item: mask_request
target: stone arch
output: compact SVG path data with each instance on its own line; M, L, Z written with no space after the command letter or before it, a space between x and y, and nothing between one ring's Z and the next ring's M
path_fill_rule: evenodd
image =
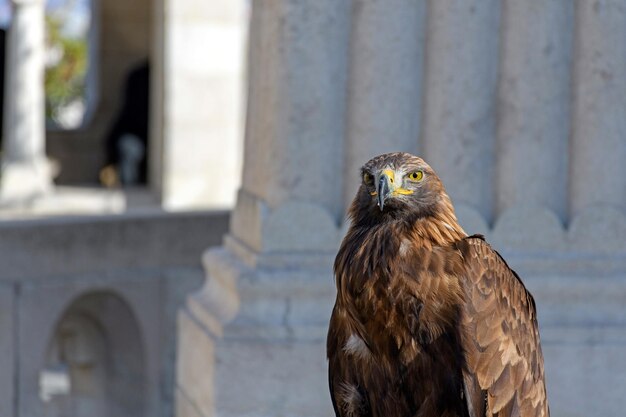
M154 39L153 35L154 17L157 0L90 0L92 18L90 32L90 63L94 66L87 73L87 106L83 124L79 129L67 130L51 129L47 131L46 142L47 155L59 162L60 170L55 182L65 185L98 183L100 170L106 162L106 139L112 129L124 100L124 89L129 74L148 60L152 61Z
M144 343L139 323L130 305L123 297L112 291L91 291L75 297L60 316L55 326L45 354L44 368L40 374L39 382L40 396L44 404L45 416L99 417L112 416L144 416L147 384Z

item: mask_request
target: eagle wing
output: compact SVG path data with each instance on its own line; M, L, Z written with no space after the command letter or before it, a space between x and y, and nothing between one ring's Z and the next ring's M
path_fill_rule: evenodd
M466 274L464 281L466 299L463 311L464 341L467 369L464 373L465 391L471 417L481 417L487 415L526 417L549 417L545 385L543 361L534 300L514 271L510 269L502 257L480 237L470 237L463 240L459 246L464 259Z
M350 343L351 339L346 337L348 326L346 315L350 313L344 310L335 305L330 322L327 340L327 354L329 362L328 371L328 379L332 404L336 417L342 417L346 416L353 417L372 417L367 396L362 387L363 374L367 372L367 368L357 369L343 346ZM357 326L351 328L357 335L362 335L364 331ZM364 341L365 337L360 337L353 340ZM366 347L365 342L360 342L364 344L362 348Z

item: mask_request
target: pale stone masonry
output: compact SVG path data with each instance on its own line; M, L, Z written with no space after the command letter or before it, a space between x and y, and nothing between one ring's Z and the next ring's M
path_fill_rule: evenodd
M331 263L345 228L344 211L358 183L358 167L374 154L395 150L417 151L439 172L457 208L459 220L469 233L483 233L521 275L537 300L551 409L553 416L622 415L620 401L626 369L626 178L624 164L626 148L626 60L622 40L626 34L626 10L619 1L541 2L431 0L421 2L358 0L350 2L280 0L253 2L250 32L249 90L243 182L225 245L204 254L206 281L202 290L193 294L179 314L179 353L177 381L177 417L240 416L332 416L326 376L325 333L334 297Z
M177 415L214 415L216 408L220 415L255 415L259 413L296 415L306 408L305 414L316 413L320 406L319 398L324 395L323 341L333 292L331 262L340 234L338 224L343 212L343 155L344 114L347 26L340 16L347 16L347 3L325 0L313 2L280 1L254 4L251 26L249 105L242 185L224 248L207 252L202 260L211 277L203 289L189 298L188 306L179 315L179 353L177 391ZM298 379L300 371L306 375L298 385L287 383ZM236 316L230 327L222 326ZM321 408L329 411L327 402Z
M154 93L162 96L153 104L160 107L154 117L151 134L153 149L151 164L153 181L161 191L164 206L169 209L182 209L192 207L218 206L224 208L233 206L240 181L243 128L245 53L245 9L243 1L160 0L154 4L158 15L156 28L161 44L153 45L155 77L153 81Z
M147 61L150 68L150 98L148 151L149 165L148 184L167 209L180 210L211 207L228 208L233 206L240 181L243 139L242 128L245 93L242 82L245 70L246 5L244 0L217 2L190 0L111 0L89 3L91 20L89 32L87 78L87 112L83 125L76 129L45 128L44 88L45 32L45 0L11 0L13 14L7 40L4 125L0 190L0 207L31 207L35 201L58 206L51 178L63 185L97 184L99 171L107 163L105 143L123 102L126 79L131 71ZM45 151L58 169L51 170ZM205 47L210 53L199 53Z
M198 256L205 246L219 244L228 224L228 212L197 212L172 214L150 214L31 220L0 223L0 417L48 416L99 417L172 417L176 347L176 314L186 294L200 287L203 276ZM46 375L69 378L69 385L63 390L58 383L46 383Z
M575 215L583 213L588 206L607 204L623 208L626 196L626 107L624 99L626 91L626 48L621 46L626 33L626 9L622 0L605 0L601 1L581 1L577 3L576 23L574 31L575 43L573 70L572 131L570 177L577 177L576 181L570 182L571 213Z
M499 78L497 102L500 115L497 126L497 156L495 173L497 192L495 206L496 216L513 207L528 203L546 206L562 219L566 218L568 211L568 158L570 123L570 89L571 81L570 68L573 50L573 22L574 2L532 0L523 2L506 1L502 5L502 33L500 43L501 74ZM549 180L529 181L528 174L537 179L544 178ZM519 175L526 171L528 175Z
M500 0L476 0L461 2L444 0L427 2L428 15L426 26L424 95L420 153L440 175L454 201L470 205L486 219L492 219L494 184L484 179L493 177L493 168L496 120L494 98L497 86L498 40Z
M8 32L4 108L4 136L2 162L2 173L0 185L0 205L16 200L38 197L50 190L51 180L48 164L45 155L44 96L44 10L45 2L41 0L11 0L13 11L12 23Z

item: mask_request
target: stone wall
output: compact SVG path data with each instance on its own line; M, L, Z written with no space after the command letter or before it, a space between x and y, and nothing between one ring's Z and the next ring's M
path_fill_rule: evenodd
M619 39L626 35L626 10L620 1L421 1L393 0L315 1L280 0L253 3L250 31L248 105L243 182L224 247L208 251L203 258L207 277L204 287L189 297L179 316L179 345L182 353L177 372L177 416L320 416L332 414L327 386L324 338L334 298L331 264L345 227L344 212L359 182L358 168L373 155L388 151L411 151L424 157L440 174L456 206L460 221L468 233L483 233L522 276L536 297L546 362L549 397L553 416L621 415L620 398L626 372L626 194L626 82L626 57Z
M243 0L210 2L198 0L158 0L154 49L155 55L154 106L151 144L155 151L151 157L152 184L161 191L163 205L169 209L188 209L194 207L233 207L240 182L244 97L244 58L247 10Z
M176 312L186 293L199 287L202 277L199 256L203 248L219 244L228 224L228 213L212 213L164 214L36 220L0 223L0 396L0 415L10 417L43 416L172 416ZM69 376L70 396L59 392L59 376ZM56 384L43 383L46 376L52 377ZM41 400L45 392L51 396L48 401Z

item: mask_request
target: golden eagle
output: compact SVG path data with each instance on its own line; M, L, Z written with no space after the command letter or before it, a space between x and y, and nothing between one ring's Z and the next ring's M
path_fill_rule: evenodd
M481 236L467 236L457 222L453 207L438 176L421 158L405 153L390 153L373 158L362 167L362 183L350 208L351 226L341 245L334 264L337 296L330 323L327 341L330 391L335 414L342 417L420 417L549 416L543 365L534 300L517 275Z

